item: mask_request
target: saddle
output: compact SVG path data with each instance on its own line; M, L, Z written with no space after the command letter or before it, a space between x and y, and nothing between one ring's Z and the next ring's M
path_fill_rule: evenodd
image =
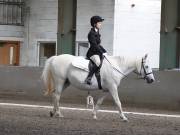
M88 60L83 57L79 57L75 58L72 62L72 65L75 67L83 70L89 72L89 65L90 61L89 63L90 60Z
M81 69L87 72L89 72L89 75L88 76L92 73L88 71L90 70L90 71L94 70L92 69L93 67L93 63L89 60L88 60L83 57L77 57L77 59L76 57L74 61L73 59L72 66L73 66L77 68ZM95 74L97 81L99 89L102 89L101 83L100 70L95 73Z

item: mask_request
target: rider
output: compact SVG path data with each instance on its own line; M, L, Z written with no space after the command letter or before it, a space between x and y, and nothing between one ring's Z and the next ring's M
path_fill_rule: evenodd
M102 55L106 53L106 50L100 45L101 41L100 37L102 36L99 34L99 30L101 27L101 23L105 20L102 17L98 16L92 16L90 20L91 25L92 27L88 35L88 40L90 44L90 47L86 55L87 57L91 62L92 67L91 67L88 75L85 81L87 84L91 85L91 80L94 73L96 73L95 74L98 84L99 89L102 89L101 83L100 70L104 56Z

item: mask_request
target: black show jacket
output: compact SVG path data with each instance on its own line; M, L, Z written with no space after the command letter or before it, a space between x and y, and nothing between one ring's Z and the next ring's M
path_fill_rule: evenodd
M101 59L103 53L106 53L106 50L100 45L101 41L100 37L102 36L100 35L98 30L96 33L95 28L91 28L91 29L88 35L88 40L90 44L90 47L88 51L86 56L88 57L86 58L89 58L94 55L99 55Z

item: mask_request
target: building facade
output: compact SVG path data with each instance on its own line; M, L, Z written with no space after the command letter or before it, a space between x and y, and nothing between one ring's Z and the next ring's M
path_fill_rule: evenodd
M13 1L6 0L2 0L0 3L0 19L1 23L0 28L0 45L1 43L0 52L0 64L5 65L33 66L43 65L44 61L48 56L55 55L56 53L57 30L58 6L58 1L56 0L11 0ZM14 21L11 21L13 17L18 19ZM14 13L19 12L19 15Z
M134 56L142 56L147 53L148 53L151 60L152 68L178 68L178 63L174 64L168 65L168 60L173 61L173 60L178 61L177 58L177 43L175 43L175 48L170 49L176 52L175 57L170 55L171 53L169 49L163 49L165 44L171 44L170 41L174 41L172 36L168 36L172 39L167 42L165 40L168 35L163 32L163 14L170 15L167 13L167 5L164 9L164 4L169 0L100 0L25 0L15 0L10 2L6 0L1 0L0 5L0 64L9 65L32 66L43 66L46 59L51 56L66 53L77 55L85 55L88 48L87 34L90 28L89 20L92 15L100 15L105 19L101 30L102 44L108 51L109 55ZM175 1L178 6L178 0L173 0L172 4L165 4L175 6ZM16 18L14 22L12 18ZM165 57L169 57L167 61ZM177 7L176 11L180 8ZM177 16L174 18L178 18L178 14Z

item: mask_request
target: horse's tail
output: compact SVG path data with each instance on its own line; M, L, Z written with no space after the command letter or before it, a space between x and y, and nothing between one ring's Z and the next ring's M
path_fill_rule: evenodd
M51 68L51 63L54 57L52 57L48 59L45 64L42 74L42 78L45 85L47 92L46 90L45 95L49 95L53 92L54 88L53 82L53 78L51 70L50 66Z

